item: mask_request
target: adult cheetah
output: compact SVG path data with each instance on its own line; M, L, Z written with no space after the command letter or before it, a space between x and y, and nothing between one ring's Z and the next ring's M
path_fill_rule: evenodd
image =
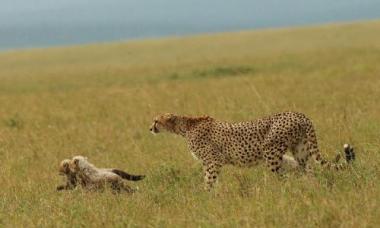
M298 164L301 169L305 169L309 158L313 157L315 161L325 168L338 170L346 167L348 163L354 159L354 153L352 147L345 145L346 158L346 162L341 164L334 163L323 159L319 151L315 131L311 121L304 114L295 112L283 112L248 122L231 123L220 121L208 116L196 117L192 117L169 114L160 115L155 118L153 123L150 128L151 133L158 133L163 130L185 137L188 144L189 149L195 157L202 161L204 172L205 187L207 190L211 189L216 181L221 169L223 165L229 164L237 166L253 166L263 159L271 172L280 173L285 152L289 149L293 155Z

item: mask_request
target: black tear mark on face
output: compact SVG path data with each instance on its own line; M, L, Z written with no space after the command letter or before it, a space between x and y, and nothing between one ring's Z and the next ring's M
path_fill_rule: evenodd
M154 120L154 122L150 128L150 131L154 134L159 133L159 130L157 126L158 122L157 120Z

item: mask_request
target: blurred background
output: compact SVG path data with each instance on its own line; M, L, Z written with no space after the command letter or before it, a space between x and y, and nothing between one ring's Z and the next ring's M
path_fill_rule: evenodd
M179 36L191 34L233 31L260 28L294 26L323 23L373 19L380 17L380 0L306 0L269 0L265 1L253 0L236 0L232 1L204 0L181 1L175 0L156 0L152 1L130 0L113 0L109 1L99 0L0 0L0 50L37 47L114 41L165 36Z

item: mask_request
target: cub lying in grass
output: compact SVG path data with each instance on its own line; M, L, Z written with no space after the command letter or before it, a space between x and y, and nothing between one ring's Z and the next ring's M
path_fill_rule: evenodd
M146 177L143 175L132 175L125 172L121 170L112 168L97 168L93 165L87 161L87 158L80 156L75 156L72 160L66 159L62 161L60 165L59 170L60 175L66 175L67 180L65 185L61 185L57 187L57 191L66 190L70 190L75 188L79 182L83 189L90 190L95 190L104 189L108 184L112 190L116 190L118 192L123 191L121 190L131 193L136 191L124 183L123 179L125 180L136 181L144 179Z
M59 168L59 175L65 175L66 177L66 184L64 185L60 185L57 187L57 191L66 190L70 190L74 189L77 185L78 183L78 179L76 173L72 170L70 169L69 165L71 161L70 159L65 159L60 163Z

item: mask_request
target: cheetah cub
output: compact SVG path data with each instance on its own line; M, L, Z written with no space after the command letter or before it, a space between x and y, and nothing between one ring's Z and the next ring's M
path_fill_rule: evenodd
M347 144L344 148L346 155L346 162L340 164L328 161L323 159L318 147L316 134L311 120L301 113L293 112L283 112L251 121L245 122L231 123L217 120L209 116L197 117L192 117L169 114L160 115L155 118L153 123L150 128L150 131L155 134L164 130L184 137L193 156L202 162L204 170L205 189L210 190L216 181L222 166L229 164L229 165L250 167L255 165L261 161L264 161L267 167L274 173L280 173L285 162L290 162L306 171L307 163L311 158L325 168L338 170L343 169L355 158L354 149ZM290 157L283 156L289 149L295 159L295 163Z
M125 172L121 170L115 169L98 168L89 162L86 157L80 156L75 156L70 162L70 168L76 173L78 178L83 182L83 186L88 190L97 190L104 189L108 187L117 192L124 191L128 193L132 193L136 191L126 184L123 180L124 179L135 181L141 180L146 177L143 175L132 175Z
M65 159L60 163L59 168L59 175L63 175L66 176L66 183L65 185L61 185L57 187L57 191L66 190L70 190L74 189L77 185L78 184L78 180L77 175L75 171L70 169L69 165L71 161L70 159Z
M74 167L70 164L74 161L69 159L64 159L59 166L59 174L66 176L66 184L57 186L57 191L68 190L74 190L79 184L83 188L88 190L92 189L96 189L85 177ZM143 179L146 177L143 175L135 175L129 174L124 171L117 169L112 168L104 169L100 169L96 168L98 172L102 173L109 178L112 176L117 175L116 179L121 179L133 181L138 181ZM87 158L80 156L76 156L81 158L87 161ZM114 190L118 190L117 186Z

